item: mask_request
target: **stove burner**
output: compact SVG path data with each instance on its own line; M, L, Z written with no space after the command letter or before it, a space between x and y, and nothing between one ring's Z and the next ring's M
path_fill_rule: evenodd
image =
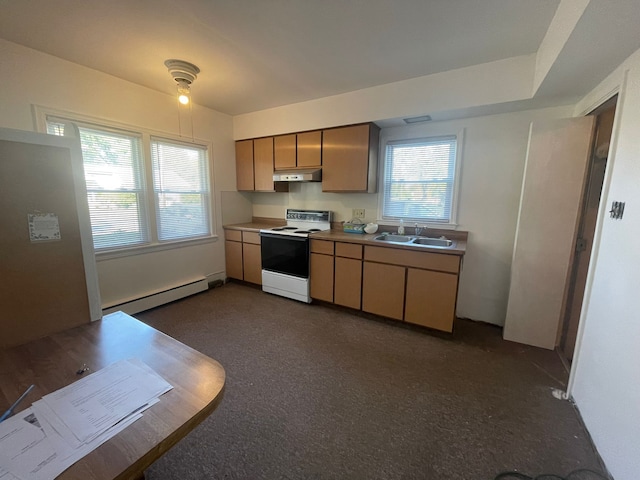
M296 227L276 227L271 229L273 231L280 231L291 230L295 230L298 228Z
M316 228L312 228L307 231L312 232L317 232L322 230L317 228Z
M311 230L297 230L292 233L302 234L306 234L311 233Z

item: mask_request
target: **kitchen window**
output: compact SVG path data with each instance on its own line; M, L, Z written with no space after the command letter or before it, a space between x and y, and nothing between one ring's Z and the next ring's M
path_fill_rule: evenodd
M147 132L135 132L46 114L46 130L48 134L79 137L82 151L92 232L96 252L116 251L131 248L211 237L208 150L205 146L152 136Z
M383 179L382 218L389 220L405 220L428 223L455 224L455 200L458 159L458 139L456 135L416 139L389 141L386 145Z

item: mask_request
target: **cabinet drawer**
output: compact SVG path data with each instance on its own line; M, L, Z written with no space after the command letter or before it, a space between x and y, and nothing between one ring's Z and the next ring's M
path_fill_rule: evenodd
M334 241L318 240L311 239L310 244L310 251L313 253L317 253L329 255L334 255Z
M242 240L242 232L239 230L226 230L225 228L225 239L227 240L241 242Z
M341 257L351 258L356 259L362 259L362 245L346 243L336 242L335 245L335 255Z
M242 238L243 242L248 243L257 244L259 245L261 243L259 233L256 232L244 231L242 233Z
M418 268L434 270L452 273L458 273L460 262L460 256L425 252L418 252L399 249L380 247L366 246L364 256L365 260L382 263L408 266Z

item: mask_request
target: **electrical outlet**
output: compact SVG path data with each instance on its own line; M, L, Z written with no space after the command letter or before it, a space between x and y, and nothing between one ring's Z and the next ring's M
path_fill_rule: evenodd
M354 209L353 208L352 213L353 218L357 218L362 219L365 217L365 209Z

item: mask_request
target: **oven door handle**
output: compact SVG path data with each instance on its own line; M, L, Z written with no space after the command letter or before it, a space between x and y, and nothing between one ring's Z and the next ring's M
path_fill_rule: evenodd
M260 232L262 233L258 234L262 237L291 241L306 242L308 239L308 237L300 237L291 235L287 235L273 234Z

